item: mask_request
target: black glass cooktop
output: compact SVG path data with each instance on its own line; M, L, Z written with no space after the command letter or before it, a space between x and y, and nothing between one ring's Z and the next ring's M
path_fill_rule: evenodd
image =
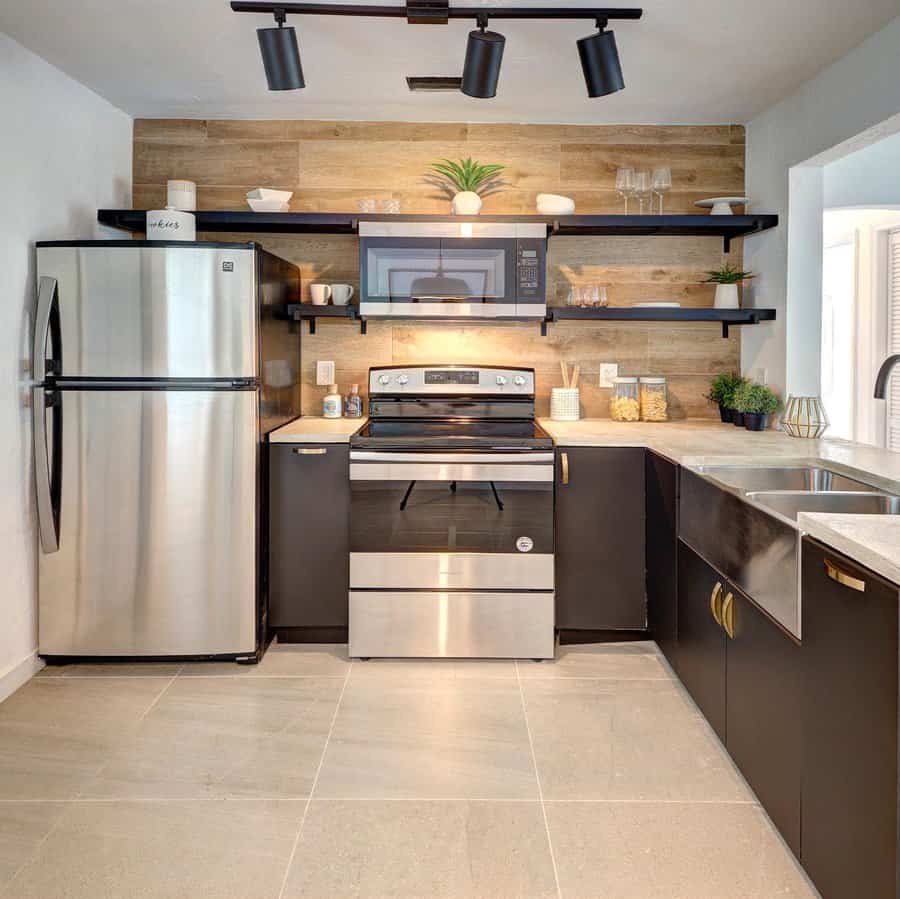
M534 420L516 419L499 420L429 419L372 419L349 440L352 448L389 449L490 449L497 450L552 449L552 439Z

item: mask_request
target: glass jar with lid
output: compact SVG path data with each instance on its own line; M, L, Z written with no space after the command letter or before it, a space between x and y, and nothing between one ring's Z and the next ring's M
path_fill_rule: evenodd
M640 395L640 419L647 422L663 422L668 420L667 386L666 377L641 377L639 381Z
M612 419L616 421L638 421L640 417L639 386L637 377L624 377L614 377L610 405L610 414Z

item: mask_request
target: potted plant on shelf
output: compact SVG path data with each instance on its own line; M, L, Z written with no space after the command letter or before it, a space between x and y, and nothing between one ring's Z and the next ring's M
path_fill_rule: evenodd
M469 158L457 161L443 159L432 164L431 168L436 172L440 180L448 182L455 191L452 197L452 212L457 215L478 215L482 206L482 197L499 189L502 184L496 179L506 166L496 164L483 165Z
M745 379L736 373L721 373L714 378L711 384L710 391L706 396L707 400L718 405L721 421L725 423L732 423L733 419L735 392Z
M727 263L719 269L707 271L709 278L703 283L716 283L716 289L714 303L714 308L721 309L735 309L740 308L738 289L738 284L756 277L754 273L743 271Z
M738 391L737 401L743 414L744 425L747 430L760 431L765 430L768 424L769 416L779 408L779 401L775 393L767 385L748 383Z

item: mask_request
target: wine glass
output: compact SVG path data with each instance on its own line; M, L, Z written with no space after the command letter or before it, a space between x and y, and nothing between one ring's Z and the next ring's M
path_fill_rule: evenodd
M664 194L671 190L672 184L670 167L665 166L655 167L652 173L652 179L651 184L653 192L659 197L659 214L663 215L663 200Z
M628 215L628 201L629 197L634 195L634 169L630 167L622 167L617 169L616 176L616 190L620 199L624 199L625 205L625 214Z
M639 199L639 214L644 214L644 204L651 194L651 180L649 171L638 171L634 177L634 195Z

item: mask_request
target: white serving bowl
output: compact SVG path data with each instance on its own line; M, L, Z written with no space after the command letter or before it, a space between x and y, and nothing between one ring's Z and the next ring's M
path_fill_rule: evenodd
M575 209L575 201L565 196L549 194L538 194L536 200L538 213L545 215L570 215L574 213Z
M279 200L252 199L248 198L248 203L254 212L285 212L289 210L289 203Z
M248 200L276 200L283 203L288 203L294 192L263 188L259 188L247 192L246 196Z

